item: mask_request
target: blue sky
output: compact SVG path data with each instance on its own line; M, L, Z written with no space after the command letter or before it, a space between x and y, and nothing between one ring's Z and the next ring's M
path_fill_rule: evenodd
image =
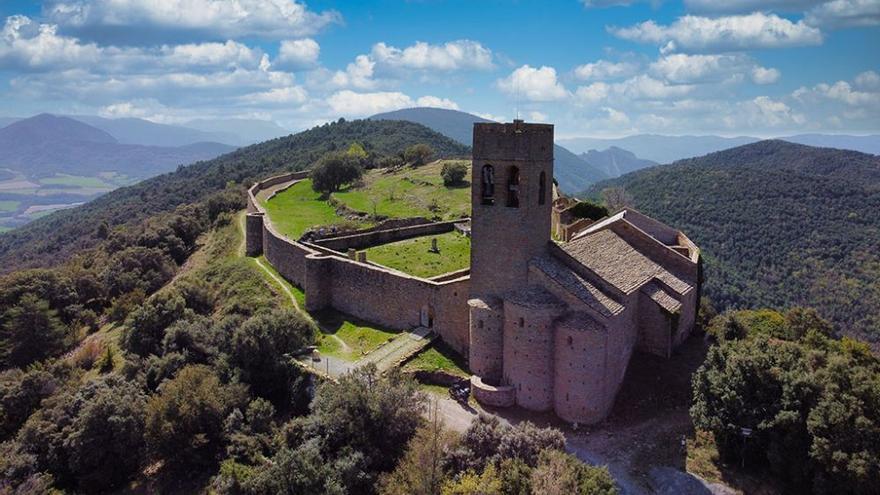
M4 0L0 5L0 115L25 116L41 112L95 114L110 117L139 117L166 123L181 123L194 118L255 118L271 120L294 131L339 118L359 118L383 111L418 105L455 108L495 119L521 118L556 123L558 136L617 136L637 133L750 135L769 136L800 132L880 132L880 0L693 0L671 1L605 0L501 1L388 0L371 2L264 0Z

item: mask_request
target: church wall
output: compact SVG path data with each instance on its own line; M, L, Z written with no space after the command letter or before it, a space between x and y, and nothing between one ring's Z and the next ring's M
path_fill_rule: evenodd
M663 309L646 294L638 292L638 330L637 350L664 357L669 357L672 349L673 317Z
M469 365L471 373L480 377L488 383L500 383L503 372L502 364L503 348L504 321L503 308L500 301L492 298L476 299L468 301L469 313L469 337L470 341L469 356Z
M554 408L557 415L566 421L587 424L602 421L610 408L607 399L610 394L606 390L605 375L604 371L608 361L607 344L607 332L580 328L576 325L561 324L557 326L555 338L555 383Z
M554 339L553 322L560 314L562 307L531 307L504 300L504 349L503 358L504 382L514 386L516 393L516 404L526 409L537 411L547 411L553 408Z

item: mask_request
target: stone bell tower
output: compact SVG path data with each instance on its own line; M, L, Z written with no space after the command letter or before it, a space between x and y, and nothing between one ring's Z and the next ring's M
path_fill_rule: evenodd
M553 168L553 126L546 124L527 124L520 120L509 123L474 123L473 137L471 243L469 349L469 366L474 374L489 383L500 383L503 367L503 346L504 320L501 299L507 293L527 286L529 260L545 253L550 239Z
M550 238L553 168L553 126L548 124L528 124L516 119L513 123L475 123L473 133L472 207L471 296L499 294L521 286L525 282L530 258L544 253Z

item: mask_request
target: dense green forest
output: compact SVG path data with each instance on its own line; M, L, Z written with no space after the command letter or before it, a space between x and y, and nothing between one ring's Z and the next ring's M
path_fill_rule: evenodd
M424 127L410 122L364 120L348 122L340 120L304 132L243 148L209 161L199 162L125 188L118 189L82 206L57 213L0 236L0 274L27 267L49 266L65 260L81 250L96 246L101 239L95 234L99 226L106 223L110 228L135 225L153 215L173 211L177 206L203 200L211 194L226 188L229 183L248 185L255 180L283 171L294 171L306 168L327 152L346 148L357 141L370 153L381 156L399 153L414 144L425 143L434 149L438 156L449 157L466 156L469 148Z
M705 292L720 309L729 308L814 306L844 333L880 342L880 170L879 157L858 152L810 147L779 141L765 141L639 171L596 185L585 194L597 196L605 187L622 187L637 209L685 232L703 251L705 263Z

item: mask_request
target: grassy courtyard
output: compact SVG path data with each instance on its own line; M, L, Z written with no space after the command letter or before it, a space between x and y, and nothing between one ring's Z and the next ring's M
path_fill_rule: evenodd
M462 269L467 268L470 262L470 239L454 231L448 233L414 238L373 247L367 249L367 260L417 276L427 278ZM430 252L432 239L437 239L438 253Z
M354 361L358 359L364 354L373 350L398 335L399 331L384 328L335 311L324 311L313 315L318 323L321 333L319 340L318 349L322 355L327 355L348 361Z
M436 340L432 345L409 361L404 366L404 371L441 371L464 378L470 375L467 369L464 358L440 340Z
M352 224L348 220L337 215L334 207L320 197L319 193L313 191L311 180L306 179L277 194L263 204L272 223L280 232L291 238L296 239L311 227L333 225ZM357 227L365 227L368 225L357 225Z
M394 218L421 217L443 220L458 218L469 215L470 183L452 187L444 187L440 173L443 162L439 161L417 168L404 168L390 173L384 169L369 170L358 185L333 194L331 198L352 210L372 215ZM298 238L308 229L316 226L347 225L356 228L369 227L369 223L364 222L354 223L336 214L336 208L312 189L311 181L306 179L277 194L271 199L263 202L270 220L279 231L291 238Z

